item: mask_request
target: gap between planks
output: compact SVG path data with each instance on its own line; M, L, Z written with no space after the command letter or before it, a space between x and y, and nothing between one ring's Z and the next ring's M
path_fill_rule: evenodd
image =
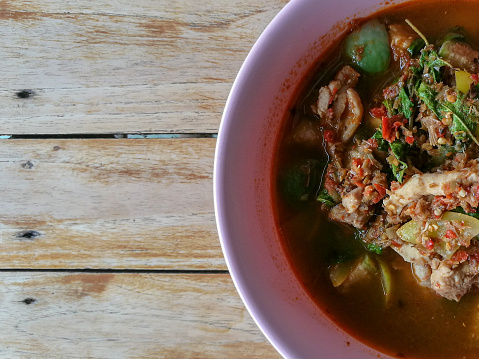
M179 274L177 275L192 274L205 275L216 274L220 275L229 274L229 270L213 269L205 270L169 269L158 269L154 270L146 269L112 269L106 268L102 269L82 268L43 268L39 269L35 268L0 268L0 273L13 272L49 273L81 273L104 274Z

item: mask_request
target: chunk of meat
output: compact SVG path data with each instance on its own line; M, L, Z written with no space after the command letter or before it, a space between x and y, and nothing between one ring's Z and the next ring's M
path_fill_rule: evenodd
M421 121L423 125L428 131L429 139L429 143L433 146L437 146L438 144L438 136L445 127L442 123L442 122L437 119L435 115L429 115L431 116L423 117Z
M318 115L322 118L326 117L329 106L331 104L333 97L329 87L325 86L320 88L318 97L317 106L317 111Z
M363 114L363 108L360 97L354 89L350 88L347 91L347 108L342 117L340 123L339 127L339 131L341 135L341 139L343 143L344 143L350 140L361 123L362 118Z
M455 170L443 172L437 172L414 175L410 178L400 187L396 189L388 191L389 197L384 199L384 207L390 217L399 216L405 206L420 199L421 197L430 195L435 196L444 196L446 189L452 185L455 186L459 184L466 186L476 183L479 179L479 164L476 163L473 167L469 167L459 170Z
M332 208L329 214L329 219L336 221L350 224L359 229L363 229L365 225L368 221L374 212L374 208L362 204L358 207L356 211L349 214L343 204L339 204Z
M437 292L440 295L450 300L459 301L463 295L467 293L479 280L478 276L479 272L479 268L473 265L469 262L466 262L453 269L449 267L444 263L441 263L438 269L432 271L430 279L431 281L431 288Z
M356 86L360 76L361 75L350 66L346 65L348 66L344 66L336 75L334 79L340 82L342 88L344 88L344 91L348 89Z
M320 145L321 141L321 131L318 124L308 119L302 119L295 127L293 133L292 138L294 142L299 143L310 146L316 146Z
M388 32L389 38L394 60L397 61L405 56L409 57L408 49L412 43L419 36L414 32L412 31L410 27L407 27L401 24L392 24L388 26Z
M349 141L360 124L362 119L363 111L363 107L359 95L353 88L357 83L360 76L351 66L344 66L336 75L334 80L329 83L328 86L323 86L319 91L318 100L314 109L324 123L338 131L338 138L344 143Z
M409 243L405 243L401 246L397 246L392 247L404 260L410 263L417 265L422 265L420 266L428 265L430 261L427 255L423 254L415 245Z
M342 203L347 213L352 213L358 209L361 203L362 197L362 193L363 191L361 187L357 187L351 191L342 198Z
M413 272L419 282L420 285L430 288L431 284L431 277L432 271L430 265L426 265L412 264Z

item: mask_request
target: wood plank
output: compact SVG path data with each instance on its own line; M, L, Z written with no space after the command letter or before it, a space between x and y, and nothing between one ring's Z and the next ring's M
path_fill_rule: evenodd
M2 188L0 212L0 238L2 245L1 268L109 268L150 269L226 269L215 226L212 184L213 161L215 140L211 139L158 139L138 140L128 139L36 140L0 140L0 181Z
M0 94L0 131L4 134L129 133L216 133L223 108L232 83L244 59L257 37L279 10L286 4L287 0L270 0L259 2L248 0L236 2L215 1L199 2L191 0L177 2L145 0L132 2L127 0L85 2L54 0L4 1L0 4L0 35L3 39L2 54L2 90ZM31 95L27 98L20 98L16 95L25 89Z
M267 341L256 326L241 302L228 275L129 274L53 273L16 273L2 272L0 276L0 301L2 308L0 319L5 329L0 338L0 357L5 358L156 358L210 358L271 358L280 359L279 355Z

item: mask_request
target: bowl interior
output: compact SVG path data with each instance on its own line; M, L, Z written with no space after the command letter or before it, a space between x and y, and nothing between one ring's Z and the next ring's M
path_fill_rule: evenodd
M260 37L248 56L232 88L221 123L216 152L214 181L216 217L220 238L226 261L236 287L250 313L263 332L280 353L287 358L338 358L353 357L357 359L388 357L366 346L345 333L329 320L310 298L295 276L283 251L276 226L271 201L272 169L276 142L286 112L303 79L321 54L347 27L348 21L371 14L385 6L383 2L375 0L346 0L331 2L312 0L292 0L277 16Z

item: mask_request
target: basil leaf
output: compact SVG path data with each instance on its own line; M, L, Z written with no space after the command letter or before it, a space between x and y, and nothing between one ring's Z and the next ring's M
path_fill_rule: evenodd
M394 108L394 101L391 99L385 99L383 102L383 104L386 108L388 116L391 117L397 114L397 112Z
M435 50L431 49L432 50L422 51L420 59L420 63L426 72L432 74L435 82L440 82L440 75L439 71L441 67L445 66L446 64Z
M373 138L377 140L378 144L377 150L385 152L388 151L389 147L389 143L385 140L383 139L382 134L382 130L380 126L379 130L378 128L375 133L372 137Z
M326 189L323 189L318 195L316 200L320 202L325 204L330 207L334 207L336 204L333 198L331 197Z
M419 54L420 52L426 45L423 39L421 38L416 38L411 44L407 50L413 57Z
M400 165L391 164L391 168L394 176L395 176L399 183L402 183L405 171L408 167L407 163L405 162L407 150L407 146L399 140L397 140L390 144L391 151L398 161Z
M414 104L410 99L404 87L400 91L399 95L400 103L400 107L401 111L405 117L405 118L410 119L413 113Z
M429 86L426 83L422 82L420 84L417 92L418 96L421 100L428 108L431 111L440 119L442 117L440 113L437 108L438 104L436 100L436 92Z
M381 254L383 249L382 248L382 247L374 243L365 243L365 246L368 251L373 252L377 254Z
M451 111L453 115L453 121L450 127L450 130L456 139L463 140L470 138L467 129L474 135L477 125L478 117L472 110L470 105L465 101L465 94L458 93L456 99L455 103L451 103L445 99L441 104L441 105L445 111Z

